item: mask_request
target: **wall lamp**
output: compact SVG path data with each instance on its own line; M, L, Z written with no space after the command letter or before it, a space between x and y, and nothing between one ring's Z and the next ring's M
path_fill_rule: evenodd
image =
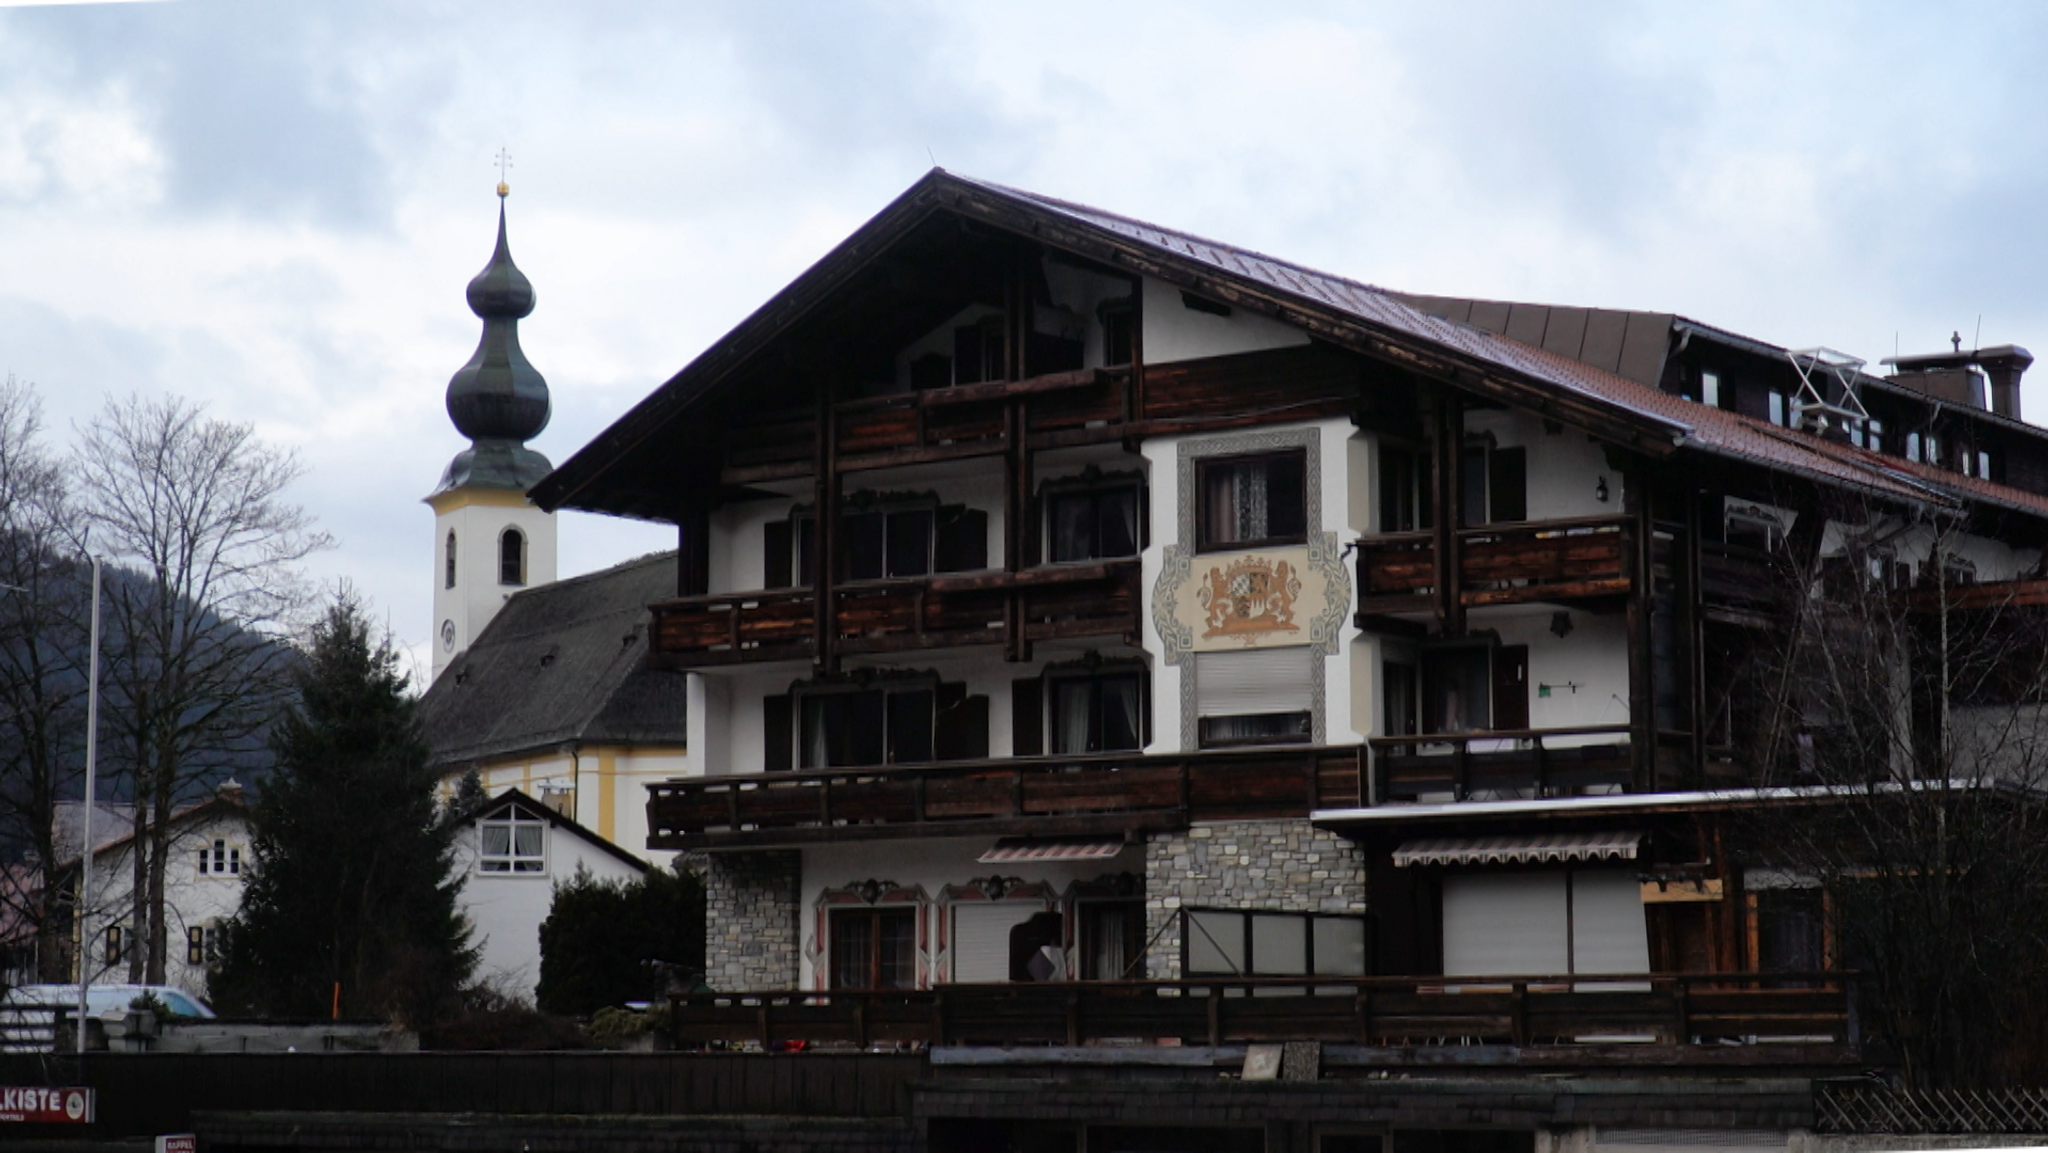
M1609 501L1609 490L1606 477L1603 475L1597 479L1595 489L1595 499L1603 504Z

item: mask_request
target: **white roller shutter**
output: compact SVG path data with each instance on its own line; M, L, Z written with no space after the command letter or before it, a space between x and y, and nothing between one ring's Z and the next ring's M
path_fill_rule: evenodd
M1488 875L1448 875L1443 882L1443 958L1445 975L1461 976L1553 975L1566 973L1570 958L1567 909L1567 873L1559 872Z
M1308 646L1196 654L1197 715L1213 717L1302 712L1312 709L1312 664L1315 652Z
M1044 909L1041 904L1024 901L959 904L953 907L953 936L951 942L953 981L963 983L1007 982L1010 978L1010 930Z
M1572 931L1575 974L1649 973L1650 969L1646 922L1637 873L1629 870L1585 870L1572 873Z

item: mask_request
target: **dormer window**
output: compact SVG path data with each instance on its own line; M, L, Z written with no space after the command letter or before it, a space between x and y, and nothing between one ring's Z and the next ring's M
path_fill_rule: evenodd
M499 556L501 585L522 586L526 583L526 541L523 533L518 528L508 528L501 534Z
M526 815L515 808L504 811L501 817L479 822L480 850L478 868L481 873L501 875L542 875L545 871L544 838L546 820Z

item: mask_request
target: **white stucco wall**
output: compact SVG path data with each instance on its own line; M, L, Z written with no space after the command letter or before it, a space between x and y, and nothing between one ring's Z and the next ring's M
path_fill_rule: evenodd
M1186 308L1179 289L1150 277L1144 279L1142 356L1146 363L1160 363L1310 344L1307 334L1293 327L1237 307L1227 318Z
M458 906L472 932L471 942L482 947L475 978L500 991L532 1001L540 976L539 926L549 913L555 884L572 879L580 865L598 879L632 881L642 872L572 833L550 824L544 834L545 869L540 873L507 874L478 872L479 831L474 821L458 840L457 866L465 879Z
M174 827L165 870L166 982L204 999L207 991L207 966L187 963L188 928L215 926L239 910L247 872L252 862L248 822L240 812L226 812ZM91 941L85 953L95 982L127 980L127 963L106 964L106 929L115 923L124 926L124 937L133 942L133 855L124 844L100 852L94 861L87 931ZM242 873L226 875L199 872L199 850L219 839L239 854Z

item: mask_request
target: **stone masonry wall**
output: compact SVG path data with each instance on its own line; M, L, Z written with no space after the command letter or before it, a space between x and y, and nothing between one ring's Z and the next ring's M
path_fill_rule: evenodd
M1364 855L1356 844L1298 819L1204 823L1184 831L1152 834L1147 841L1146 895L1147 937L1146 974L1151 980L1180 978L1182 949L1180 912L1183 907L1357 914L1366 910L1367 891Z
M797 851L774 851L707 854L704 866L706 898L706 983L716 991L796 989L799 978L799 947L798 942L801 857Z

